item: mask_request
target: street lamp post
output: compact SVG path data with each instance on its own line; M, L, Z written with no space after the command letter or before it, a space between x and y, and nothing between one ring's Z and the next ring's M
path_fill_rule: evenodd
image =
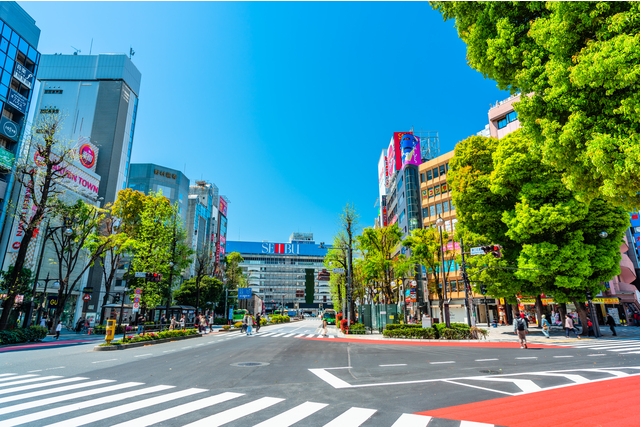
M445 272L445 267L444 252L443 243L442 228L446 222L439 216L435 223L439 230L440 242L441 264L442 275L443 283L443 297L444 301L443 306L443 314L445 318L446 327L450 328L450 324L449 301L447 295L447 288Z

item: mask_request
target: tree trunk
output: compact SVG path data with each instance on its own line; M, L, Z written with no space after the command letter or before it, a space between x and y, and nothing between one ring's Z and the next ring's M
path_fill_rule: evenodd
M581 303L576 300L572 300L576 308L581 324L581 335L585 336L589 336L589 329L587 325L587 320L588 314L584 304Z
M541 295L537 295L536 298L535 307L536 315L537 325L541 325L543 307Z
M15 302L15 295L8 295L6 299L3 301L2 306L3 310L0 319L0 330L8 329L8 320L13 306Z

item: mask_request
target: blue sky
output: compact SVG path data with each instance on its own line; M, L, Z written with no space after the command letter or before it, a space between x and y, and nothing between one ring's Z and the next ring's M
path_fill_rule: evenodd
M313 232L316 241L330 242L340 228L339 216L347 203L352 204L359 215L360 228L372 226L377 213L378 178L377 171L378 158L395 131L426 130L439 132L441 153L451 151L456 143L484 128L490 104L509 96L466 64L464 43L459 40L451 20L446 22L424 2L51 2L19 2L41 30L39 52L72 54L78 48L83 54L136 52L132 59L142 75L142 80L132 162L150 162L180 170L193 181L201 179L215 183L230 202L228 214L228 240L285 242L293 231Z

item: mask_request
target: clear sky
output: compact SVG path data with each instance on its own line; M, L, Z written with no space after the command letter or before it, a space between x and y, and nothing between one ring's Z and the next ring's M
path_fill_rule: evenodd
M424 2L50 2L18 2L42 30L38 50L44 54L72 54L127 53L134 48L133 62L143 75L132 157L132 163L154 163L183 171L192 182L200 179L215 183L230 202L228 213L228 240L285 242L293 231L313 232L316 241L330 242L340 228L339 217L346 204L352 204L360 216L359 227L371 227L378 211L378 158L395 131L438 131L441 153L451 151L457 142L485 128L489 106L509 95L466 64L464 43L459 40L451 20L446 22Z

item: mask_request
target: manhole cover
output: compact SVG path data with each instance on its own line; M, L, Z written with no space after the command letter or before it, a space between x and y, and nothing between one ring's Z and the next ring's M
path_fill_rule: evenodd
M239 363L235 363L231 364L231 366L242 367L248 367L265 366L269 365L269 363L261 362L237 362Z
M481 370L478 372L482 373L489 374L501 374L501 372L492 370Z

